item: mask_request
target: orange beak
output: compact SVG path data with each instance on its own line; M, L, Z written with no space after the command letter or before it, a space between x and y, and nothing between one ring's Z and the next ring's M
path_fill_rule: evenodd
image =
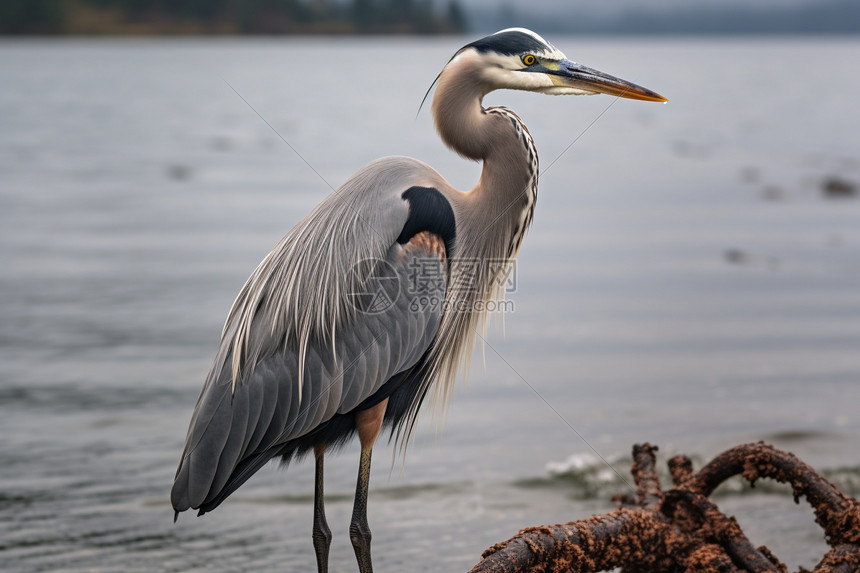
M668 102L667 98L655 92L643 87L599 71L568 60L563 60L559 62L558 70L544 72L553 75L553 81L559 85L589 92L600 93L636 100L659 102Z

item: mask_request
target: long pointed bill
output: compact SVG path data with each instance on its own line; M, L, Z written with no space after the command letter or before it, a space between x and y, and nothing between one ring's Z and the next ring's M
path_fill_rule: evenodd
M630 99L646 101L663 102L669 101L664 97L643 87L599 71L568 60L558 62L559 68L550 72L553 83L560 87L566 87L590 92L607 94Z

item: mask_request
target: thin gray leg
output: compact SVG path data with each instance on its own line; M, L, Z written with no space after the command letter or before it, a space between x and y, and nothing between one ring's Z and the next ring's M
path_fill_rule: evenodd
M318 573L328 573L328 566L329 548L331 543L332 535L325 516L324 499L324 447L315 449L316 466L315 472L314 512L313 531L313 543L316 554Z
M372 573L372 566L370 549L371 533L367 519L367 507L370 471L370 467L372 447L362 448L356 492L350 530L350 538L354 548L359 567L360 573Z

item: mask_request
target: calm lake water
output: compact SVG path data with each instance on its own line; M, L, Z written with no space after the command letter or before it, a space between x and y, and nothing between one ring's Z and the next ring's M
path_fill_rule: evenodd
M558 98L510 92L493 93L485 103L509 105L523 117L537 143L544 169L534 225L519 256L512 311L476 353L469 383L461 384L445 421L428 410L405 460L381 442L375 451L369 516L378 571L466 571L486 547L525 526L573 520L614 509L609 497L628 488L594 453L581 436L626 477L633 442L659 443L662 464L674 453L688 453L700 464L731 445L763 439L793 451L856 496L860 487L860 200L825 198L821 184L830 177L860 183L860 77L846 63L860 61L860 40L733 40L578 39L549 37L570 58L652 88L671 99L667 106L602 97ZM200 519L186 514L174 526L168 495L192 408L214 353L225 314L246 277L280 237L330 189L229 87L228 81L333 187L374 157L409 154L434 165L459 188L471 188L480 170L444 149L425 110L414 118L423 93L463 39L303 39L298 40L6 41L0 43L0 502L0 569L7 571L311 571L312 469L308 463L265 468L215 512ZM794 505L785 487L742 493L729 487L716 502L737 517L755 544L767 544L792 567L813 566L826 549L808 507ZM358 454L353 446L327 462L328 517L333 530L332 571L355 571L348 527Z

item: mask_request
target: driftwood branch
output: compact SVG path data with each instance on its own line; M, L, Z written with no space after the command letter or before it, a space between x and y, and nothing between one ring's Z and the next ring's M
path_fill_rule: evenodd
M823 528L831 549L814 569L814 573L844 573L860 571L860 503L844 494L795 456L763 443L742 445L723 452L698 472L694 472L691 461L684 456L676 456L668 462L674 488L663 492L656 471L656 447L646 443L634 446L631 472L636 483L636 497L618 496L623 507L610 513L560 525L526 528L512 538L487 549L470 573L587 573L620 568L623 573L714 572L786 572L787 568L765 547L756 548L746 537L735 519L722 513L708 497L718 485L734 475L741 475L754 486L757 479L768 478L791 485L797 503L802 496L812 505L819 525Z

